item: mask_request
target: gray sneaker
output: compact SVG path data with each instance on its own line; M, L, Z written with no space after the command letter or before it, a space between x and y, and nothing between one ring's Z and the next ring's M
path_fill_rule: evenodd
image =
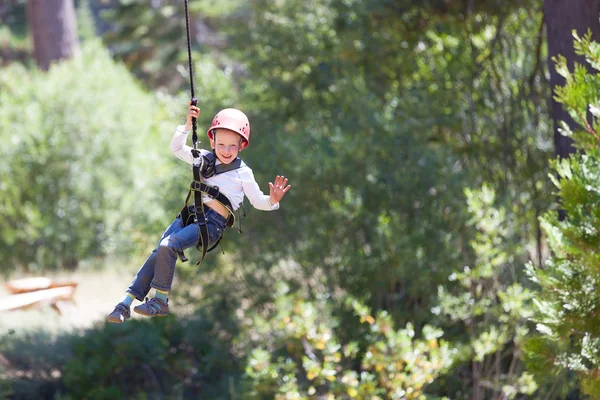
M134 311L139 314L146 316L165 316L169 314L169 309L168 304L157 298L153 298L149 299L147 297L144 303L134 307Z
M123 303L119 303L111 313L107 316L107 321L113 323L122 323L126 321L126 320L130 318L130 307Z

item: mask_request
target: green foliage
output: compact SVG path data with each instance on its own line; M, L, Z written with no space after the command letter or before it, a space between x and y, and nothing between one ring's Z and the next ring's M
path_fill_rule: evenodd
M246 67L249 78L240 82L253 126L253 143L243 156L262 184L281 172L289 176L293 187L278 212L244 220L246 235L232 238L244 252L234 260L245 266L237 274L217 276L215 286L247 287L257 281L259 294L263 287L273 288L280 258L299 267L289 274L299 287L318 279L317 288L325 287L331 294L339 287L373 307L387 309L398 322L422 325L430 316L421 310L434 307L436 292L429 289L445 282L454 265L460 264L470 238L464 227L467 216L463 200L463 187L479 186L484 180L497 189L499 200L511 205L507 212L518 215L520 229L512 239L523 244L535 239L537 216L550 202L546 189L547 156L552 151L549 128L545 120L547 87L543 85L543 71L538 68L544 52L536 53L541 14L523 9L508 11L500 19L483 13L459 22L459 17L428 15L417 7L388 7L377 2L349 2L331 1L260 1L246 4L245 13L235 13L223 25L231 36L231 55ZM272 235L274 225L281 233Z
M191 2L192 26L212 28L194 39L194 59L204 60L207 56L196 51L211 48L226 71L236 71L243 109L252 117L253 143L242 156L252 166L262 187L276 174L288 174L294 187L278 212L266 215L251 213L245 223L245 236L229 235L226 249L244 249L235 262L245 265L233 274L214 274L215 285L205 292L255 296L264 301L274 284L278 259L294 259L299 267L293 278L299 287L315 276L331 291L340 286L376 308L384 307L403 322L414 321L419 327L428 317L419 309L432 307L436 292L427 289L444 282L470 239L464 235L465 212L461 194L464 186L476 186L485 180L498 189L498 197L512 205L507 211L519 215L522 229L515 241L530 241L536 229L536 216L550 201L545 185L546 159L551 150L549 128L545 121L547 90L543 80L544 50L539 35L541 15L531 1L517 8L513 3L488 1L471 8L457 2L450 5L433 2L427 4L330 1L301 2L291 1L242 3L208 14L205 2ZM153 86L184 87L187 80L183 11L181 3L122 1L109 18L115 29L104 38L135 72ZM245 287L245 294L227 287ZM224 39L209 44L207 38ZM282 234L272 235L274 225Z
M109 23L110 30L103 34L103 40L111 49L116 58L122 60L135 75L151 87L164 88L172 92L185 89L189 85L186 21L184 2L176 0L171 0L149 3L145 0L118 0L101 14L103 19ZM215 58L213 50L217 50L227 44L225 39L219 31L217 21L222 14L233 12L237 9L239 0L222 2L210 0L195 0L188 3L190 19L190 30L193 61L200 61ZM209 74L200 66L195 66L195 81L212 80ZM198 90L198 99L213 102L212 94Z
M0 135L5 145L0 152L3 162L0 172L0 185L3 195L0 211L3 236L0 240L0 250L4 256L3 269L21 265L33 268L73 267L82 259L98 256L131 246L131 229L127 227L129 221L143 214L148 223L135 227L144 231L152 225L151 212L157 219L163 216L147 208L137 211L135 201L153 205L155 193L143 189L150 177L159 185L169 172L159 166L158 160L167 157L168 136L164 134L173 128L167 126L169 98L147 95L121 65L116 65L96 42L84 49L82 57L59 64L46 73L26 70L16 64L0 71Z
M0 350L2 366L0 370L2 373L0 377L0 398L34 399L39 398L54 398L59 392L64 390L64 386L60 380L61 369L71 356L70 340L69 335L63 335L53 336L45 332L12 331L0 336Z
M264 189L277 173L290 177L293 187L277 213L248 212L241 237L230 232L225 243L226 257L212 257L198 270L188 263L178 267L180 282L188 287L190 298L201 297L219 328L186 332L175 322L97 328L81 337L65 378L73 397L143 397L143 390L183 397L198 372L206 367L205 383L220 377L218 395L227 393L226 378L236 379L243 367L227 360L248 358L245 382L259 399L295 394L310 398L320 394L348 398L394 398L443 395L466 398L463 382L472 382L481 370L498 395L509 397L535 390L519 359L531 294L521 283L520 265L535 237L539 213L552 201L547 185L547 159L552 150L546 106L549 93L544 74L545 49L540 34L540 2L460 1L260 1L248 2L191 1L197 93L203 110L201 128L223 104L241 107L252 118L252 146L242 154ZM8 145L0 154L10 161L0 168L3 197L0 214L30 220L34 201L19 184L48 170L67 194L53 197L73 199L74 220L68 230L52 212L65 207L51 206L35 217L53 234L60 231L68 244L81 250L77 258L121 250L147 250L182 202L190 167L169 157L165 146L187 100L145 94L100 53L86 52L84 65L98 65L88 74L75 62L47 76L15 68L0 83L0 135ZM189 90L182 1L115 1L106 39L114 55L151 87ZM101 156L83 146L78 153L93 155L103 173L93 181L100 189L85 197L77 174L53 173L59 158L75 164L74 172L85 171L85 161L62 152L45 164L18 161L29 145L16 146L5 127L14 126L34 139L45 129L38 152L55 153L48 123L54 133L76 132L58 143L85 143L100 135L106 148ZM19 113L32 98L38 107L49 107L35 93L49 81L45 94L57 102L56 88L75 87L99 97L89 100L78 94L68 105L43 111L47 121L21 121ZM2 255L16 248L31 259L29 236L38 238L36 229L21 233L29 225L7 218L0 228L12 242L0 242ZM428 311L437 306L439 314L446 318L445 337L461 350L451 373L445 371L454 356L436 329L424 328L437 318ZM198 362L197 349L211 348L211 337L236 335L236 341L225 345L234 356L218 347ZM53 244L43 265L59 264L72 250ZM463 188L480 186L485 182L496 191L470 192L471 216L464 204ZM286 281L295 295L277 294L277 282ZM100 106L105 118L88 120L89 110ZM34 190L54 202L47 182ZM161 353L147 352L143 344L146 335ZM155 374L164 375L164 386L143 378ZM343 306L345 297L357 300L352 311ZM116 347L130 358L100 351ZM179 358L167 353L185 342ZM22 87L17 107L6 107ZM132 385L119 383L120 376L132 376ZM140 360L143 370L133 368L131 358ZM91 213L84 206L91 201L98 209ZM116 365L124 366L120 374L109 369ZM178 376L169 375L164 366L171 366ZM464 360L471 360L477 370L469 369ZM119 135L101 136L107 129ZM456 265L472 266L457 272Z
M353 58L354 26L341 25L356 18L369 19L368 10L359 5L355 10L338 2L301 2L287 1L282 3L258 2L245 14L235 14L226 26L233 28L243 23L254 28L247 31L230 30L236 58L245 63L253 79L243 80L242 88L253 125L254 139L244 158L254 170L259 182L269 182L277 173L289 176L293 187L277 213L249 218L243 235L236 240L244 250L242 262L249 265L241 279L251 282L254 267L277 269L272 260L291 259L300 264L301 273L294 284L302 285L311 277L319 276L321 285L332 291L339 286L375 308L385 307L404 322L411 320L420 325L424 316L415 312L417 305L430 299L421 289L445 277L445 266L457 255L452 251L443 251L456 245L448 231L461 224L462 214L455 193L461 173L451 168L452 158L445 149L430 147L420 126L420 114L410 115L417 106L409 95L398 97L398 82L390 82L389 92L379 94L373 86L378 85ZM283 226L281 235L272 235L272 226ZM364 48L365 55L378 47L375 42L371 48ZM260 283L271 286L274 282L268 277Z
M121 326L107 324L101 329L91 331L72 343L73 356L65 365L63 371L65 385L71 399L81 398L100 399L137 397L148 391L166 393L178 381L182 380L191 368L188 357L181 357L181 352L194 351L182 343L183 333L182 326L173 317L140 324L134 322Z
M508 216L504 208L497 208L494 190L485 185L479 190L467 190L466 195L471 216L470 224L478 231L470 244L474 255L473 264L453 273L450 277L451 284L438 287L440 305L434 308L434 313L440 315L448 330L456 332L456 342L451 346L460 349L459 358L452 375L458 370L470 369L474 380L470 398L516 398L521 395L529 395L536 391L537 387L530 374L526 372L520 358L523 342L530 334L529 318L533 311L532 301L533 293L521 285L515 276L522 275L516 266L521 264L521 258L514 256L522 253L512 239L518 226ZM450 381L448 390L452 390Z
M564 125L563 134L572 136L575 145L581 152L566 159L552 161L552 167L555 173L551 178L557 189L561 205L567 216L562 221L554 211L544 214L542 223L553 255L542 268L528 267L531 279L541 287L541 294L535 301L538 311L534 319L542 336L530 342L528 349L528 357L540 380L553 378L548 376L549 372L561 373L568 370L576 373L583 383L582 388L593 398L599 397L600 345L600 324L598 318L600 301L597 295L600 284L600 257L598 250L600 243L600 191L598 187L600 172L599 124L596 110L600 97L600 74L577 64L573 71L569 71L564 58L558 58L556 68L566 81L564 86L556 89L556 98L580 126L570 129ZM576 51L588 60L592 68L598 69L598 43L592 41L589 32L581 38L574 33ZM547 365L547 371L541 369L539 365Z
M96 28L90 3L93 0L81 0L77 6L77 22L78 34L79 38L83 41L91 40L95 40L96 34Z
M555 99L559 102L564 104L569 114L582 129L572 129L563 122L562 127L562 135L573 137L575 146L585 151L589 148L596 148L600 139L598 118L600 114L600 76L596 73L589 73L586 67L576 63L573 71L569 70L566 59L561 56L554 59L558 73L565 78L565 85L555 89ZM576 54L584 56L586 60L593 69L600 70L600 51L598 43L591 41L591 30L580 38L574 31L575 45ZM588 112L594 116L590 121Z
M4 2L0 8L0 21L3 21L0 25L0 61L5 65L12 61L16 61L34 65L35 63L30 54L31 43L28 36L28 26L26 20L25 0L17 0L19 1Z
M124 325L100 324L89 330L62 334L56 338L38 333L2 337L0 344L4 372L0 381L1 395L12 398L108 399L123 398L155 399L164 398L196 398L227 399L236 395L243 372L236 358L230 351L231 346L225 338L221 337L219 326L200 312L184 320L171 316L164 318L139 321L133 320Z
M316 398L395 399L421 399L425 388L452 362L452 352L441 338L443 332L428 326L423 327L420 338L416 338L413 326L409 323L405 329L396 329L390 315L383 311L372 317L369 309L358 302L348 301L364 326L361 330L364 334L362 342L341 342L338 336L339 322L331 313L331 306L326 299L309 302L296 295L290 295L283 286L275 302L275 312L266 317L256 316L253 321L262 344L251 352L246 370L252 388L247 397L260 399L272 396L277 399L292 398L305 399Z
M436 291L430 288L444 285L472 315L473 332L464 335L463 321L452 321L446 334L465 346L465 355L494 380L482 393L511 396L536 390L520 359L521 340L529 327L526 322L532 294L526 289L521 267L527 258L541 258L537 216L552 203L547 180L547 160L553 151L547 115L548 87L544 78L545 48L540 31L542 15L533 8L503 8L500 13L476 12L470 15L431 15L418 7L388 7L380 2L260 1L247 4L245 12L233 14L226 25L235 59L246 66L250 78L240 82L253 126L253 144L242 157L253 167L260 183L281 172L291 177L293 187L278 212L245 219L245 235L232 238L242 251L231 258L235 263L203 274L204 292L214 302L218 297L231 306L250 309L271 301L277 281L284 280L308 298L325 293L337 302L348 293L376 309L384 308L393 315L395 323L427 324L433 319L427 311L437 306ZM485 182L495 190L495 205L483 204L473 218L487 221L479 229L488 236L475 238L464 205L463 187L478 187ZM462 279L473 280L474 295L467 299L459 298L469 290L446 281L457 265L474 266ZM475 378L465 362L455 368L456 399L464 395L462 382ZM337 309L345 336L357 340L363 339L353 320Z
M174 217L183 203L187 184L191 174L188 167L169 153L168 144L176 125L184 122L188 100L182 96L176 99L161 93L149 94L131 76L123 66L115 63L97 42L91 41L84 47L82 57L59 64L46 73L28 70L16 64L0 70L0 137L5 144L0 152L4 161L0 169L0 187L4 195L0 207L2 236L0 248L4 261L2 268L26 267L32 269L63 267L74 267L80 260L112 254L126 255L149 251L167 225ZM213 107L218 107L232 97L227 75L217 73L209 59L201 64L213 78L200 88L215 95ZM214 110L208 110L199 121L199 134L212 118Z

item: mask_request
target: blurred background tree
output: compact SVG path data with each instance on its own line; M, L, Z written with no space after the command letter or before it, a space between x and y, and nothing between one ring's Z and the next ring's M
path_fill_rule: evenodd
M585 32L589 29L594 40L600 40L600 25L597 20L600 13L600 4L594 1L584 0L578 0L567 3L554 0L544 0L544 12L547 26L548 58L551 88L555 88L564 85L564 79L554 67L554 59L559 56L565 57L568 67L572 69L575 63L585 65L583 56L575 52L573 45L571 32L575 31ZM559 157L563 158L576 151L572 145L572 139L560 133L560 125L564 120L573 130L576 124L566 109L552 96L552 115L554 126L554 138L556 153Z
M42 70L47 70L52 62L75 56L79 51L79 42L78 40L74 0L30 0L26 2L27 10L27 16L33 42L34 54L37 64Z

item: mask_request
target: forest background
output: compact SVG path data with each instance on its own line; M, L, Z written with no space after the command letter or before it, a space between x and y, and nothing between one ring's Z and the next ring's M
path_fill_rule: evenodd
M102 318L87 327L48 329L53 310L38 315L42 326L8 325L12 313L0 313L0 397L11 399L524 399L600 399L599 247L600 243L600 134L596 117L600 114L600 5L591 0L472 1L298 0L189 0L195 87L202 113L198 123L201 148L209 144L202 133L220 108L235 107L246 111L252 123L251 146L241 154L265 191L276 174L285 174L293 186L277 212L264 213L247 206L241 233L228 231L223 250L215 251L197 268L197 253L188 252L192 262L178 264L170 316L160 319L133 318L124 325L108 325ZM71 276L92 271L101 292L79 294L90 302L111 306L120 299L106 296L124 291L139 266L183 204L192 171L168 152L174 126L183 123L190 94L183 0L1 0L0 5L0 269L5 279L44 274Z

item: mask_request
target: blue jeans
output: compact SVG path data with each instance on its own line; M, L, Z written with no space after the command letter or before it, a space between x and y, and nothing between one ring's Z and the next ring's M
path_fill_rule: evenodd
M135 296L138 300L143 301L151 287L159 290L170 291L174 275L175 267L179 252L197 245L199 238L199 227L194 222L184 228L180 217L178 216L163 234L157 247L152 252L134 278L127 291ZM209 207L205 207L206 223L208 227L209 248L221 238L227 222L225 218Z

